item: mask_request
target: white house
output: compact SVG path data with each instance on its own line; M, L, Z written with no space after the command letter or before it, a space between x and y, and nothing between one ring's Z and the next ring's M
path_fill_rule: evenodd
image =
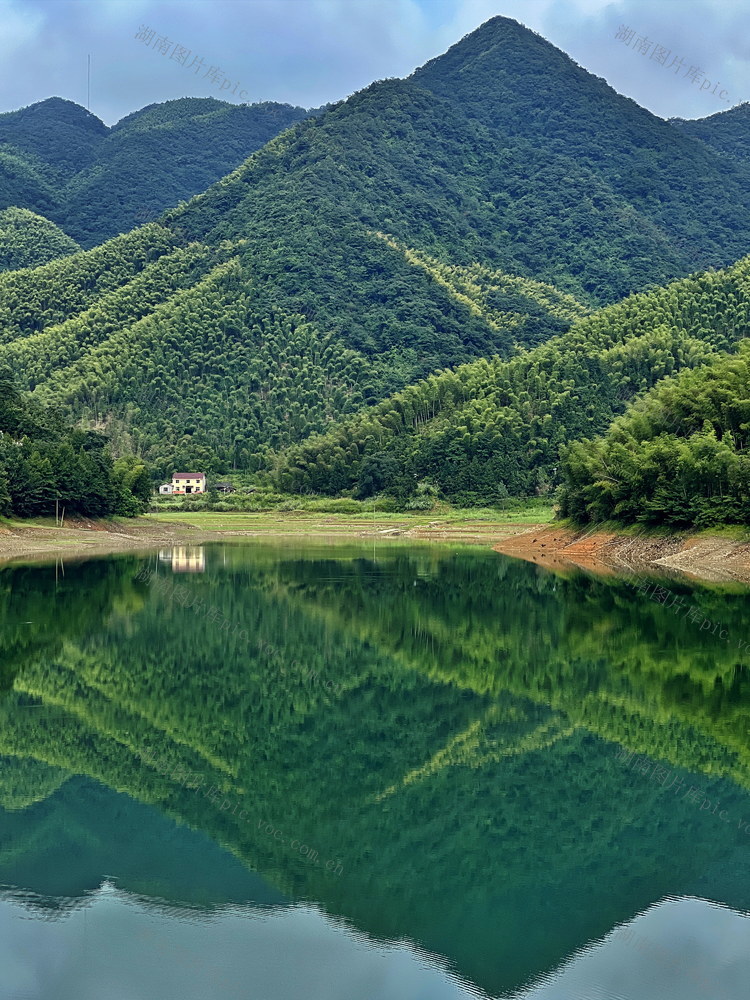
M172 477L171 492L180 495L200 493L204 493L206 489L206 476L202 473L174 473Z
M159 487L159 491L158 491L160 495L167 495L172 494L173 488L171 484L164 484Z

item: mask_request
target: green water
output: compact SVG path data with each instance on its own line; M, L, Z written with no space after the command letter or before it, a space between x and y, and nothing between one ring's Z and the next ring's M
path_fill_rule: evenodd
M529 1000L746 1000L750 971L750 635L750 604L743 588L662 581L672 598L639 592L625 580L557 575L489 551L393 544L316 546L235 544L0 571L0 1000L452 1000L459 997L523 997Z

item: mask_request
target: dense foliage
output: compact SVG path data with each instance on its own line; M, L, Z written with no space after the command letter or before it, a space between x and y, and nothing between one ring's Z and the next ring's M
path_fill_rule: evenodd
M750 331L750 257L725 271L696 276L625 300L576 323L568 333L509 361L485 360L435 375L282 454L274 476L284 490L333 494L349 490L362 497L384 490L400 496L412 492L417 482L433 481L445 497L465 503L511 495L529 495L547 490L556 482L560 445L601 432L629 401L668 374L705 363L719 351L732 349Z
M270 454L329 426L331 422L377 401L391 381L400 382L406 375L392 361L346 347L341 337L320 332L320 326L275 307L244 253L245 241L205 245L154 223L101 246L35 270L0 276L0 360L22 374L22 383L47 404L60 405L85 427L106 428L116 452L142 454L162 477L178 466L195 466L222 473L233 467L253 471L266 467ZM588 311L572 297L544 284L480 267L446 267L428 255L414 253L381 235L371 234L371 243L397 253L407 274L426 291L432 287L454 316L454 336L440 345L445 356L460 355L461 316L483 334L486 346L546 340ZM436 353L427 368L442 360Z
M252 277L236 258L236 247L226 244L211 248L195 242L179 248L169 231L154 225L77 256L76 282L66 273L67 261L54 262L43 269L0 277L0 315L3 301L8 302L6 336L14 338L0 348L0 361L23 373L23 383L44 405L59 405L84 428L107 431L116 455L141 455L163 478L179 467L198 466L210 472L224 472L232 466L255 471L262 466L269 449L278 449L326 427L333 419L360 409L373 393L373 377L363 357L297 316L288 316L270 306L254 291ZM120 253L126 243L131 257L126 267ZM102 293L92 295L98 283Z
M49 217L83 246L90 247L130 229L204 189L240 164L249 154L308 113L301 108L268 102L252 105L237 105L211 98L184 98L146 107L108 128L94 115L70 101L51 98L20 110L0 115L0 208L17 205Z
M377 82L319 117L296 125L179 213L181 221L209 237L250 237L259 272L272 282L280 303L349 336L410 341L411 331L399 334L399 307L410 297L400 282L382 287L393 258L380 251L378 265L362 244L364 227L385 232L403 244L455 265L480 264L548 282L590 304L610 303L639 288L710 266L725 266L748 251L744 235L750 228L750 168L743 162L729 162L713 149L619 95L543 39L509 19L495 17L409 79ZM432 316L429 326L438 334L441 317Z
M743 266L648 292L648 286L741 257L750 227L750 166L740 151L743 110L705 120L700 137L676 122L665 122L619 95L538 36L506 18L494 18L406 80L381 81L315 116L292 109L295 123L208 190L132 233L37 269L0 278L0 360L18 371L22 386L88 429L107 429L117 454L137 453L165 476L180 464L216 473L271 470L280 489L366 497L384 490L400 497L442 494L461 503L548 492L558 480L559 446L600 433L628 401L663 377L732 347L748 328ZM138 112L109 130L70 103L51 101L0 118L0 162L26 157L29 179L49 155L58 165L46 175L53 186L64 176L70 203L90 238L107 197L132 214L134 189L142 191L145 215L182 196L164 169L209 182L194 160L209 134L235 156L260 115L267 133L281 126L277 107L239 108L204 99L170 102ZM81 141L67 157L47 123L61 119ZM167 137L189 144L195 155L164 156ZM114 185L100 166L104 148L118 168ZM592 310L638 289L641 293L593 316ZM137 147L138 170L127 159Z
M561 466L565 479L561 512L579 521L614 519L699 527L725 523L750 524L750 342L743 342L737 356L721 357L706 367L665 380L612 424L603 438L572 443Z
M44 409L17 390L10 370L0 370L0 515L25 517L54 515L59 508L61 513L103 516L114 514L133 515L144 510L151 496L151 476L143 463L131 458L114 462L106 448L106 440L102 435L67 427L60 415Z
M672 119L672 123L684 133L700 140L715 150L734 160L750 160L750 142L748 126L750 125L750 102L744 102L728 111L716 113L706 118L694 120Z
M174 237L155 224L117 238L98 248L53 261L38 268L0 275L0 344L6 344L47 330L91 308L97 313L108 308L108 295L128 284L150 264L175 246ZM130 303L128 308L141 308ZM130 314L126 311L123 318L128 319ZM26 377L22 369L19 377Z
M0 212L0 271L12 270L36 266L79 251L81 247L52 222L25 209L9 208Z

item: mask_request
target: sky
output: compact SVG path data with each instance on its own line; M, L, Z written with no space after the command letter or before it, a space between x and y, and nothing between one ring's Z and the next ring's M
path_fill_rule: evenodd
M750 0L410 0L0 0L0 111L13 110L56 95L86 106L108 125L148 104L188 96L214 96L239 104L270 100L310 107L341 99L379 79L405 76L498 13L516 19L564 50L580 65L661 117L703 118L750 99ZM87 92L88 56L91 62L90 101Z

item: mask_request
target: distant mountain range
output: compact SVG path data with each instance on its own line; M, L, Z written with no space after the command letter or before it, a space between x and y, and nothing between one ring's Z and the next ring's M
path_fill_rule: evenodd
M240 121L256 123L263 106L268 134L291 125L201 194L164 213L158 221L103 247L0 279L0 313L9 316L0 355L44 401L61 403L86 424L108 429L120 449L135 448L165 472L176 464L199 464L210 470L279 468L273 455L447 367L493 358L506 360L563 334L594 310L691 274L729 266L750 250L750 162L745 154L748 104L698 122L662 121L587 72L544 39L508 18L495 17L405 80L383 80L318 114L270 105L239 109L207 99L152 106L107 130L83 110L59 101L81 139L76 156L66 144L43 143L29 110L0 118L0 132L13 163L48 156L49 175L73 177L70 204L61 214L21 199L11 203L45 214L85 246L93 240L99 212L122 200L121 220L132 226L137 203L159 209L166 182L160 171L183 171L184 185L218 167L214 158L199 176L191 164L206 154L206 144L188 137L214 135L217 151ZM575 431L598 432L612 415L610 385L601 393L598 347L581 333L579 373L562 391L572 407L582 385L594 411L573 417L562 436L556 408L542 416L556 428L531 431L539 414L523 400L545 390L518 385L518 448L532 442L520 476L487 465L485 451L473 455L460 492L481 494L489 477L503 494L555 483L556 443ZM674 345L635 319L644 355L617 407L680 365L696 363L703 347L668 360ZM352 489L361 458L379 450L369 442L335 458L347 474L329 479L325 490ZM617 341L629 338L631 309L641 316L640 298L617 314ZM703 339L687 309L676 323L692 344ZM721 340L721 319L705 318L709 351ZM191 163L163 153L178 140ZM684 291L700 309L701 283ZM388 455L404 473L404 454ZM513 407L501 393L491 405ZM431 421L442 411L442 402L425 415ZM26 122L19 139L11 123ZM475 420L490 419L483 403ZM440 450L422 465L432 469ZM500 410L490 421L503 427Z
M305 109L274 103L236 105L210 98L186 98L148 106L128 116L110 128L85 109L72 102L54 97L14 112L0 115L0 208L22 207L49 218L84 247L91 247L136 226L200 192L243 162L245 158L281 131L310 114Z

